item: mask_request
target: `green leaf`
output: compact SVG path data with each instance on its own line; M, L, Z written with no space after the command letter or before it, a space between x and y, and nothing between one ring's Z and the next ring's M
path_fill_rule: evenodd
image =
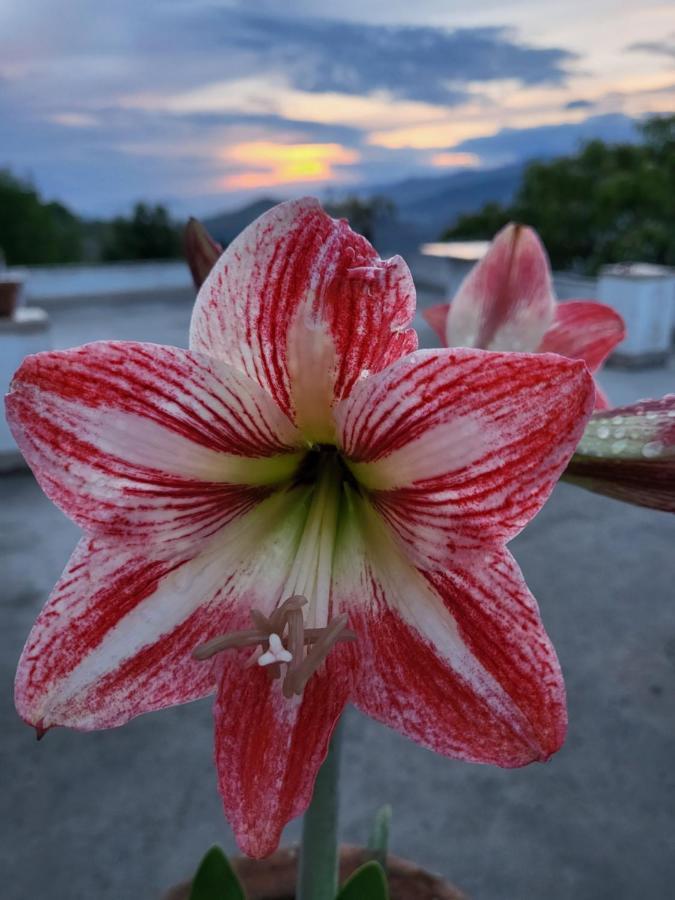
M389 893L385 873L381 865L376 861L371 861L364 864L349 877L338 893L336 900L389 900Z
M193 881L189 900L246 900L245 892L238 878L222 850L215 845L203 857Z
M368 842L368 848L372 853L374 858L386 869L386 861L388 853L390 826L392 815L392 809L390 805L384 805L376 813Z

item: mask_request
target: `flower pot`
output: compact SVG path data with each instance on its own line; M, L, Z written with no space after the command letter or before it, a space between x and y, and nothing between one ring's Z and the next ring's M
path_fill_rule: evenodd
M11 318L13 315L19 303L23 284L23 280L9 275L0 274L0 318Z
M249 900L292 900L295 896L295 885L298 848L281 849L263 861L239 857L232 860L233 867L245 888ZM391 900L466 900L466 896L450 884L420 868L412 862L390 855L387 863ZM371 857L367 849L351 846L342 846L340 856L340 882ZM189 900L190 883L186 882L170 890L164 900Z

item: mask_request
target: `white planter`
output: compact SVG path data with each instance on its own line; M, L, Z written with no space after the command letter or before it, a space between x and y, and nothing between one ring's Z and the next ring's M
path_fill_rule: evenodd
M666 267L643 264L621 264L602 268L598 283L598 299L612 307L622 315L626 324L627 336L614 357L617 361L636 366L664 363L667 359L671 348L671 337L675 321L675 271Z

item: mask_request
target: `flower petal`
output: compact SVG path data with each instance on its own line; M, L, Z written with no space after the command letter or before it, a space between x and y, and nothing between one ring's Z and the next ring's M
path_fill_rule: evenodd
M450 303L442 303L422 309L422 315L429 325L441 340L442 345L446 346L446 325L450 310Z
M582 439L564 474L565 479L589 490L630 503L675 513L675 394L669 394L660 399L644 400L632 405L596 412L588 423Z
M338 398L346 396L363 372L379 371L417 346L415 332L408 327L414 314L415 296L411 274L400 256L383 262L365 239L351 231L345 220L334 220L325 214L316 200L306 198L279 204L251 224L227 249L200 290L192 317L190 347L237 366L265 389L289 415L309 415L312 427L328 428L330 410L317 411L315 404L326 407L325 384L318 391L314 383L323 365L323 380L329 378L330 394ZM307 344L318 342L322 352L308 353Z
M349 625L357 634L361 664L353 695L354 703L369 715L436 752L462 759L511 767L546 759L559 748L567 731L564 686L557 658L539 617L537 605L526 586L517 565L506 549L459 552L448 569L425 572L414 566L365 499L352 498L354 508L351 552L342 554L336 574L342 594L342 606L349 611Z
M363 380L349 399L341 404L336 415L342 445L353 473L363 486L374 492L374 503L407 544L443 563L460 547L474 547L507 540L520 531L545 502L579 441L593 404L593 382L583 362L545 354L500 354L468 349L419 351L392 365L387 371Z
M128 549L120 543L83 537L32 630L18 666L15 695L17 710L26 721L41 729L59 725L88 730L117 726L144 712L185 702L212 692L216 685L210 663L193 660L191 654L196 646L238 625L252 605L269 612L279 600L305 517L301 492L277 493L198 548L171 555L144 548Z
M573 358L583 359L591 372L595 372L611 352L625 338L625 327L622 317L609 306L595 301L576 300L558 304L556 308L554 321L544 335L539 350L543 352L550 352Z
M272 681L260 667L243 668L242 660L232 656L223 657L221 680L214 710L216 734L216 760L220 790L226 815L235 833L239 847L247 855L259 858L269 855L278 845L282 829L288 821L304 812L310 802L317 772L326 755L331 734L346 703L351 690L354 648L338 644L330 654L323 668L310 679L302 696L288 700L281 695L281 681Z
M241 372L209 358L175 348L123 342L99 342L71 350L43 353L27 358L16 374L6 401L8 419L15 438L47 496L91 534L124 536L125 540L161 540L202 536L215 530L265 495L269 485L288 477L298 464L299 454L291 452L299 434L270 397Z
M554 316L555 303L548 260L545 249L535 232L530 228L510 223L498 233L485 256L474 266L462 283L451 305L446 325L446 345L473 347L496 350L535 351Z

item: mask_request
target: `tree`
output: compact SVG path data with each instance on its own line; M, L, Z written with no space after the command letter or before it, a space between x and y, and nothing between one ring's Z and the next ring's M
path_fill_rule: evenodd
M489 238L507 221L519 221L532 226L539 232L555 267L593 273L603 264L622 261L636 261L675 265L675 233L672 227L672 205L675 194L675 116L657 116L646 120L640 127L642 143L609 145L598 140L588 143L575 155L546 162L533 162L526 168L521 185L513 203L504 207L491 203L475 214L463 216L442 236L447 239L466 238Z
M370 198L362 199L355 195L346 197L342 200L336 201L329 201L325 207L332 217L347 219L352 229L362 235L373 244L375 240L375 233L377 225L383 220L392 218L396 212L395 204L386 197L376 195Z
M82 255L82 222L61 203L52 202L45 203L31 184L14 176L8 170L0 170L0 247L9 265L28 265L42 263L57 263L79 261Z
M106 260L168 259L180 257L182 252L180 230L171 220L165 207L161 205L152 206L144 203L136 203L131 218L117 217L111 222L103 244L102 257Z

